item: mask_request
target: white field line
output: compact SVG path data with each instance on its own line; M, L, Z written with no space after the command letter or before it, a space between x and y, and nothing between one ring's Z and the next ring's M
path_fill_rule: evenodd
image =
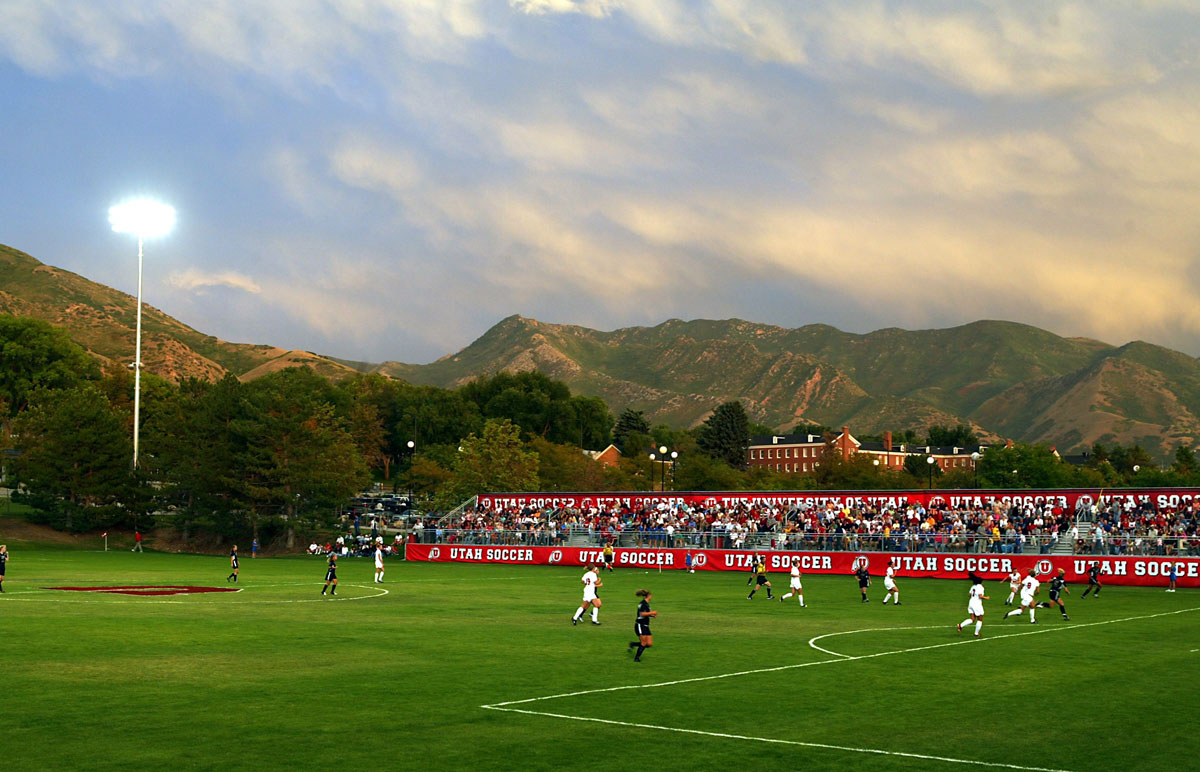
M138 600L87 600L62 597L67 591L39 590L0 593L0 603L6 600L12 601L89 604L87 603L122 604L157 604L206 605L220 603L220 600L166 600L159 597L151 596ZM232 606L295 603L323 603L362 600L382 597L389 594L389 590L377 587L369 588L364 585L346 584L338 585L344 587L354 587L366 590L375 590L376 594L345 597L338 596L301 599L269 599L249 601ZM306 584L314 587L322 582L306 582L304 583L287 583L280 585L258 585L258 587L275 586L285 586L293 584ZM10 597L14 595L29 595L36 594L41 597ZM247 586L238 590L254 589L256 586ZM115 593L97 593L110 596Z
M707 681L761 673L773 672L843 662L848 662L960 645L1075 629L1162 617L1198 611L1200 607L1089 623L1049 626L1026 632L961 640L918 647L900 649L855 656L838 655L843 659L821 660L766 668L762 668L648 684L636 684L587 690L508 701L481 706L487 708L493 708L583 695L636 689L657 688L688 683Z
M861 748L829 744L740 735L699 730L567 715L554 713L492 706L480 706L487 709L628 727L666 731L722 738L824 749L867 754L894 756L958 764L1010 769L1026 772L1072 772L1057 768L1046 768L921 754L868 748Z
M812 648L827 654L839 657L848 658L852 658L852 656L829 650L816 645L816 641L831 637L866 632L906 630L923 629L932 629L945 626L940 625L932 626L895 627L887 628L874 628L837 632L816 636L808 641L808 645Z
M648 684L641 684L595 689L502 702L479 706L484 709L543 716L562 719L740 740L807 747L858 753L904 757L958 764L1038 772L1071 772L1055 768L1047 768L874 749L704 731L700 730L612 720L508 707L509 706L569 697L634 689L655 688L761 673L861 660L992 640L996 640L1169 616L1197 611L1200 607L1087 623L1048 627L1030 631L976 639L972 637L965 640L852 656L835 654L842 658L810 662ZM817 636L813 641L828 636Z

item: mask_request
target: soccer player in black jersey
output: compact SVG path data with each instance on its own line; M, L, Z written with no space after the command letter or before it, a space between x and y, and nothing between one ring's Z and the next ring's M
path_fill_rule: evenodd
M867 589L870 585L870 577L868 564L862 563L855 571L861 595L861 602L869 602L867 595Z
M1069 593L1064 577L1065 575L1065 570L1060 568L1057 575L1051 579L1049 594L1049 602L1044 602L1037 604L1040 607L1049 609L1056 605L1059 607L1063 619L1069 621L1069 617L1066 612L1064 603L1061 598L1061 593Z
M4 592L3 587L3 581L5 577L6 565L9 557L6 545L0 545L0 592Z
M326 590L330 590L330 596L336 595L337 578L336 574L337 566L337 553L331 551L328 558L328 565L325 583L321 593L322 595L326 595ZM332 583L332 588L329 587Z
M772 586L767 577L766 566L765 561L761 558L757 558L755 565L755 574L754 578L755 584L747 598L751 600L759 587L765 586L767 591L767 598L770 600L774 599L772 593Z
M759 561L759 557L757 553L753 553L750 565L750 574L747 581L747 586L753 586L757 576L757 568Z
M649 602L652 596L651 591L644 589L640 589L634 594L642 599L638 607L635 619L635 634L639 639L629 643L628 650L633 653L636 646L634 661L638 663L644 650L652 646L652 638L650 626L650 619L657 616L657 612L650 609Z
M1099 595L1101 587L1099 579L1101 570L1099 562L1094 562L1088 570L1088 586L1082 594L1081 599L1087 597L1090 592L1095 591L1095 597Z
M231 574L227 578L227 582L231 581L237 584L238 580L239 569L238 556L237 552L238 548L236 544L231 547L230 560Z

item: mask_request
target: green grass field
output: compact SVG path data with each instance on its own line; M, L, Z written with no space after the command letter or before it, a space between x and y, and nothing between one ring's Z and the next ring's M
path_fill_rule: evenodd
M746 596L745 574L621 571L603 576L601 627L568 621L579 601L582 569L389 563L386 584L374 585L368 559L344 559L338 599L319 596L325 562L319 558L244 559L240 593L148 597L42 590L61 585L191 584L224 587L226 557L75 550L9 543L12 557L0 602L0 762L5 770L64 769L657 769L952 770L959 769L1180 770L1197 768L1194 721L1200 698L1200 592L1107 587L1099 599L1068 597L1071 623L1044 609L1035 627L1022 618L1001 622L1007 586L989 582L988 619L979 642L954 630L965 615L967 582L902 580L902 607L880 606L881 581L863 605L852 577L805 577L806 609ZM627 652L639 586L653 590L655 646L635 665Z

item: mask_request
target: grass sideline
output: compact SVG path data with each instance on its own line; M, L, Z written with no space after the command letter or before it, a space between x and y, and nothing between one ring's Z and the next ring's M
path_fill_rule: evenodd
M389 562L386 584L374 585L369 560L342 560L338 600L320 597L325 562L319 558L242 558L240 593L145 597L40 590L48 586L154 584L226 586L227 557L92 552L25 544L14 550L0 604L3 757L5 770L388 768L392 769L660 769L951 770L955 769L1180 770L1195 764L1192 718L1200 701L1200 592L1107 586L1099 599L1067 596L1072 623L1042 609L1036 627L1023 618L1000 622L1008 586L990 582L984 638L974 642L953 627L965 617L967 581L901 579L902 607L881 607L881 581L872 586L872 603L861 605L852 577L805 577L806 609L746 596L745 573L661 573L631 569L603 575L601 627L569 624L579 599L582 569ZM653 590L655 646L635 665L626 653L639 586ZM484 708L507 702L521 713Z

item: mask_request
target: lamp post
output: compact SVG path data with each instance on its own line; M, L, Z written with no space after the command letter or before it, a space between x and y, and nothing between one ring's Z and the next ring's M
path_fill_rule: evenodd
M143 245L145 239L159 237L167 234L175 224L176 213L173 207L150 199L137 198L109 207L109 221L114 232L134 234L138 241L138 263L135 358L133 365L135 376L134 411L133 420L133 468L137 469L139 450L140 394L142 307L141 297L142 293Z
M659 447L660 461L660 492L665 491L665 474L667 458L667 448L665 445Z
M976 451L971 454L971 458L973 463L973 467L975 480L975 488L978 489L978 462L981 457L980 453Z
M935 463L935 458L931 455L926 459L929 470L929 489L932 490L932 484L933 466Z
M672 489L676 488L676 467L677 459L679 455L677 451L672 451L670 455L671 459L672 479Z
M411 469L412 457L415 451L415 440L409 440L406 444L408 451L409 462L408 479L408 512L410 513L415 509L414 504L412 482L412 474Z
M654 489L653 486L654 481L653 468L654 461L656 460L656 455L653 451L649 455L650 462L649 471L649 489L652 493Z

